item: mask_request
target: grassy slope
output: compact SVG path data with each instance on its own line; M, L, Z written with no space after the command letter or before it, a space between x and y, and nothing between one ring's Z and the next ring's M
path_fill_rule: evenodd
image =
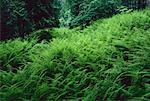
M50 101L59 100L71 100L75 101L81 99L84 101L107 100L123 100L130 99L137 100L148 99L150 95L149 72L150 74L150 11L148 10L138 12L134 12L130 14L125 14L117 15L111 18L97 21L87 28L83 30L75 29L70 30L65 28L55 29L51 31L48 30L48 32L52 33L53 38L51 42L45 42L37 43L35 39L31 38L28 40L20 40L22 39L11 40L7 42L1 42L0 47L0 56L1 64L0 79L1 77L0 86L0 95L2 100L11 101L21 101L19 100L28 101L28 100L35 101L41 100L42 101L46 100Z

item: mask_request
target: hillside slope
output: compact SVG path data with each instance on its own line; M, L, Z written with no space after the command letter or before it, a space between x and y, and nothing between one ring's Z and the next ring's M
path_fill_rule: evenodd
M37 40L42 31L35 32L27 39L20 39L10 40L6 42L0 42L0 58L1 62L0 79L1 77L0 86L0 100L5 101L29 101L27 100L36 101L62 101L71 100L76 101L80 100L87 101L93 101L98 100L102 101L113 100L148 100L150 93L150 81L149 77L150 69L150 10L148 9L138 12L136 11L132 13L128 14L120 14L108 19L99 20L95 22L84 30L81 30L78 28L70 30L65 28L61 28L50 30L46 29L43 33L52 33L51 36L50 41L46 41L38 42Z

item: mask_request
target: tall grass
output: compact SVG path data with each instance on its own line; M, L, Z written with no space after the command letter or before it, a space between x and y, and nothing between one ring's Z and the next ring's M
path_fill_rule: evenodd
M1 70L0 75L1 80L0 83L0 92L1 100L8 101L29 101L27 100L36 101L60 101L64 100L75 101L81 100L86 101L93 101L98 100L102 101L123 100L148 100L150 93L149 75L150 71L150 13L149 9L143 11L117 15L111 18L107 19L99 20L95 22L84 30L80 30L80 28L73 29L71 30L64 28L49 30L49 33L52 33L52 37L50 42L43 41L39 43L35 38L28 40L22 40L18 39L5 42L1 42L0 47Z

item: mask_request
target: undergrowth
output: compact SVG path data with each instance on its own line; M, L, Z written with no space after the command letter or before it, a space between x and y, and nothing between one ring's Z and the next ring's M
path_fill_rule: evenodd
M150 74L149 76L150 70L150 13L149 9L141 11L137 11L127 14L120 14L108 19L98 20L83 30L80 30L80 28L71 29L63 28L56 28L52 30L47 30L43 33L51 34L49 39L39 41L36 37L35 32L28 38L24 39L20 39L10 40L6 42L0 42L0 58L1 62L0 73L0 100L5 101L72 101L76 101L80 100L87 101L115 101L113 100L122 101L130 100L137 101L147 101L150 97Z

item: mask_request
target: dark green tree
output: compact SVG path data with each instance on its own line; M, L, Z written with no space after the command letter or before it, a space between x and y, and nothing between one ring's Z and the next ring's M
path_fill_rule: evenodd
M88 25L91 22L89 21L95 20L101 18L112 16L112 15L117 13L117 8L120 3L120 0L64 0L62 4L62 11L60 15L61 15L60 18L60 25L62 26L66 26L66 25L72 28L72 27L81 25L82 26Z
M55 15L55 12L57 12L57 8L54 7L54 0L2 0L1 3L1 28L2 26L1 35L1 39L7 39L17 37L23 37L28 33L32 31L44 28L50 28L58 26L58 21Z

